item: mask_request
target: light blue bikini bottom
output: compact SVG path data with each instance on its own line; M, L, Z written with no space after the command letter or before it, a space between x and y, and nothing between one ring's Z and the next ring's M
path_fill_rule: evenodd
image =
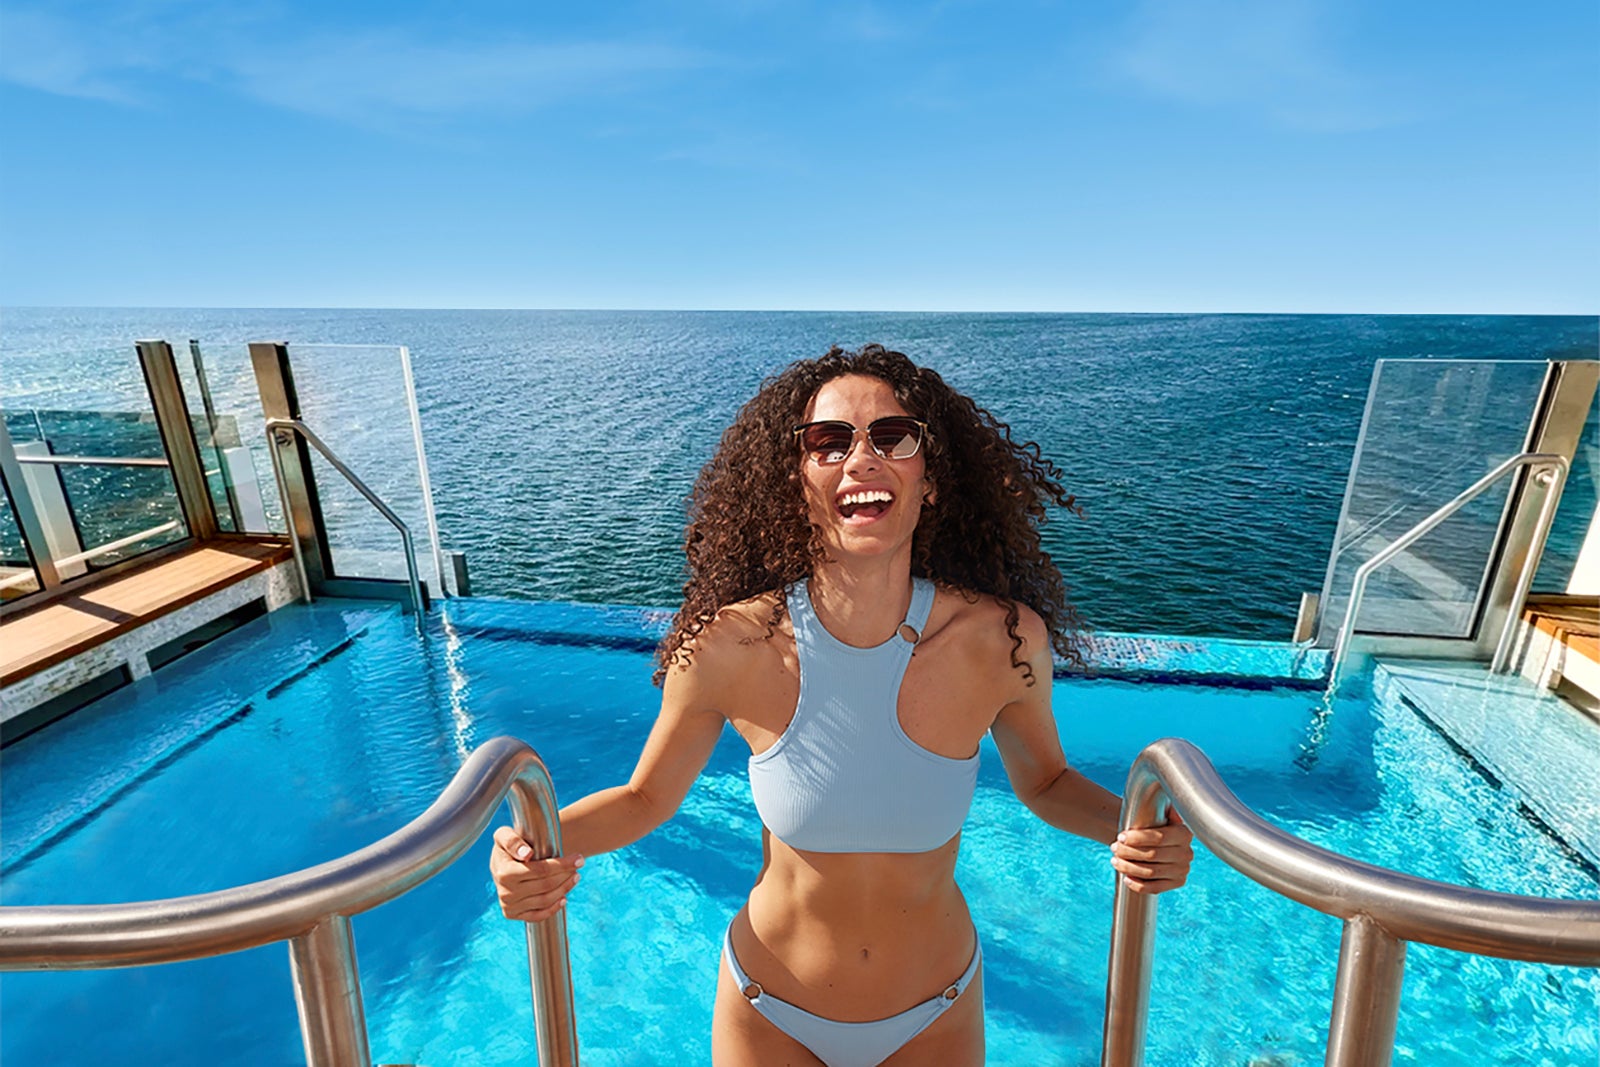
M932 1024L956 1002L976 975L981 962L981 945L977 945L966 971L939 995L885 1019L866 1022L841 1022L824 1018L764 992L743 970L732 951L731 931L725 935L723 959L737 987L756 1010L779 1029L801 1043L829 1067L875 1067Z

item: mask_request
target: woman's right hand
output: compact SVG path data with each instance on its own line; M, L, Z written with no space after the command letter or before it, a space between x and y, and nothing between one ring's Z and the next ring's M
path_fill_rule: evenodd
M564 906L566 896L579 880L578 870L584 863L583 855L561 856L544 859L533 859L533 848L510 827L499 827L494 834L495 846L491 856L490 867L503 913L510 919L531 922L547 920Z

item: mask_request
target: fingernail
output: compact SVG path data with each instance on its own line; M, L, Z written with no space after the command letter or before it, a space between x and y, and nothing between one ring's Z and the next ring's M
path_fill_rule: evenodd
M581 874L574 874L573 883L575 886L581 879Z
M574 868L580 868L584 866L585 858L582 854L578 855L574 864Z
M516 850L515 855L516 859L525 861L532 856L532 850L530 845L523 844Z
M1125 832L1119 832L1116 839L1119 842L1124 842L1126 836Z

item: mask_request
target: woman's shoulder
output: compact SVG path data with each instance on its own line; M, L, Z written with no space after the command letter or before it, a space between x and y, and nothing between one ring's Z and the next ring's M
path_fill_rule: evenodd
M959 647L986 661L999 657L1008 668L1014 649L1023 660L1050 646L1050 635L1044 620L1034 609L1018 601L1006 602L993 595L939 582L934 618L937 622L943 615L943 630L947 628ZM1012 610L1016 611L1015 625L1008 625ZM1018 649L1016 641L1020 638L1022 646Z
M720 607L706 620L699 630L685 639L680 652L679 669L692 669L699 675L736 676L760 665L773 654L773 638L783 632L786 619L779 609L784 599L781 591L772 591Z

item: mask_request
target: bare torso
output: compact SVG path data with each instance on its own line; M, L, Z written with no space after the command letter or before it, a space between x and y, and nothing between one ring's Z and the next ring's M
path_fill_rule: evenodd
M763 830L763 866L747 905L732 925L733 950L749 975L775 996L840 1022L880 1019L941 993L966 967L975 947L972 921L954 877L959 835L932 851L917 853L825 853L797 850ZM971 757L1013 689L1023 687L1022 674L1010 665L1003 609L993 602L941 590L901 685L897 712L907 736L930 751L953 758ZM799 668L793 632L787 618L765 637L772 599L765 597L735 607L723 617L740 631L737 641L714 641L715 652L739 656L740 700L722 710L756 755L776 744L793 717L799 695Z

